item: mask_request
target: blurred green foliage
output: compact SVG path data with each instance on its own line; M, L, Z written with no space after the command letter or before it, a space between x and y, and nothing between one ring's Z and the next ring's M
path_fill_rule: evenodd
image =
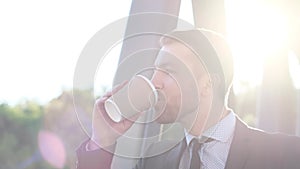
M26 101L13 106L4 103L0 104L0 160L1 168L10 169L53 169L54 167L49 164L42 156L38 147L38 135L39 131L44 130L54 133L62 140L66 154L66 160L64 168L72 169L75 168L76 156L75 151L79 144L87 138L87 136L83 131L81 126L79 125L73 103L73 97L74 95L80 103L76 106L80 107L81 113L85 113L87 116L87 121L90 121L89 117L90 117L92 108L91 104L94 100L90 90L86 91L65 91L58 97L54 99L44 106L32 101Z
M0 104L0 132L0 160L1 168L13 169L14 168L22 168L22 165L25 166L26 161L32 159L36 158L35 155L38 150L37 145L37 134L40 128L43 117L44 110L42 106L38 104L33 102L27 101L27 102L14 106L10 106L6 104ZM37 162L39 163L34 163L31 168L50 168L46 166L48 165L41 162Z

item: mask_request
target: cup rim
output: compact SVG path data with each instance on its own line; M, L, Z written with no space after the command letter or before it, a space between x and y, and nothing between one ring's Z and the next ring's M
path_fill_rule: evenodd
M120 122L122 119L123 118L121 114L120 110L118 106L113 100L109 98L109 99L106 100L104 104L106 112L111 119L116 122Z

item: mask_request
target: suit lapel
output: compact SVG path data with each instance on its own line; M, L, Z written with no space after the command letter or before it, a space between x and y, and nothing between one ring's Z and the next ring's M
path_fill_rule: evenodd
M176 140L166 140L156 143L150 147L148 151L146 152L149 154L158 154L156 155L151 157L147 157L143 158L140 163L138 168L151 169L155 168L156 169L178 169L178 167L181 157L181 155L186 146L186 142L184 138L183 140L180 141ZM167 148L171 148L170 149L163 153L161 151Z
M181 159L182 154L186 147L186 140L184 139L178 143L171 151L169 151L166 157L166 162L164 168L171 169L177 169L179 165L179 163Z
M246 124L245 124L237 117L235 130L233 139L231 145L227 160L225 167L225 169L243 169L245 166L247 158L248 158L249 152L250 133L249 132L250 130Z

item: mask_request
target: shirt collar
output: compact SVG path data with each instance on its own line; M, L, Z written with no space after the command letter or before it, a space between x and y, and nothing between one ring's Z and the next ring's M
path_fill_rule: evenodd
M236 118L233 112L231 111L228 115L216 124L208 129L204 131L204 132L201 136L197 137L200 138L203 136L222 142L227 142L233 133L234 131L235 126ZM192 139L196 137L190 134L185 130L186 140L187 144L189 144Z

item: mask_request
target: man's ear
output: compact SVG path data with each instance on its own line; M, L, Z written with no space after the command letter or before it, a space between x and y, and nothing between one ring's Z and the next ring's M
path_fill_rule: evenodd
M212 91L213 91L212 88L212 83L210 77L207 75L201 79L202 83L201 94L202 97L206 97L210 95L211 95Z
M221 84L221 78L219 74L213 73L211 75L210 73L210 78L212 85L213 88L219 87Z

